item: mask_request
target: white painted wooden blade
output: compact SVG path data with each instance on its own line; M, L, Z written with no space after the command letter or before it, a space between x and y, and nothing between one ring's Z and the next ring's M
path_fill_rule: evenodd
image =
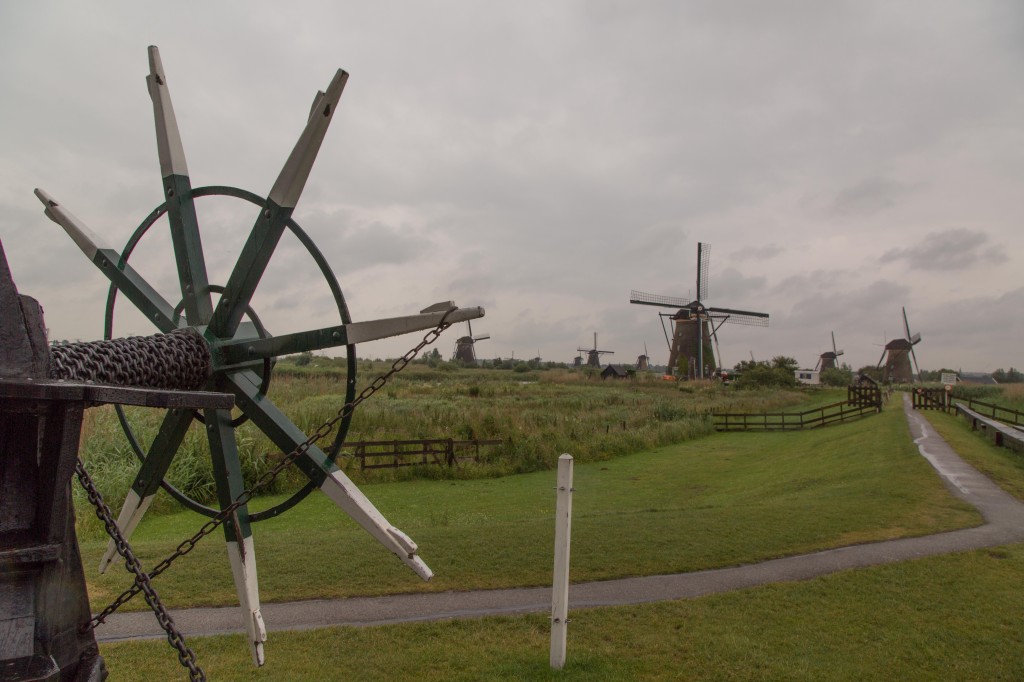
M279 206L287 208L294 208L303 190L348 78L348 73L339 69L322 97L315 100L317 106L308 119L307 124L280 173L268 197Z
M418 575L425 581L433 577L433 572L416 554L417 546L406 534L391 525L369 500L341 470L335 470L324 481L320 488L329 498L372 536L397 556Z
M920 342L922 338L920 333L914 333L909 339L909 343L910 341L911 345L915 345Z
M149 93L153 103L158 152L161 170L161 176L165 178L171 175L188 176L188 171L183 147L173 108L165 74L160 57L159 50L156 46L150 46L148 50L150 67L150 73L146 79Z
M261 666L265 663L264 644L267 638L265 625L261 613L253 540L251 534L240 542L234 541L227 542L227 551L238 596L251 653L255 665Z
M312 119L314 115L318 110L322 102L325 95L324 91L318 91L315 97L309 113L309 119Z
M453 301L443 301L431 305L421 310L420 313L446 312L457 307Z
M47 192L37 187L34 192L45 207L44 211L45 215L64 229L88 258L92 260L100 249L99 240L93 231L57 202Z
M454 323L483 317L485 313L484 309L480 307L471 307L466 309L457 308L451 312L434 312L400 317L353 323L345 326L347 343L354 344L391 337L407 333L434 328L443 319L450 323Z
M116 523L124 540L128 541L154 499L154 494L142 499L134 490L130 489L118 517ZM108 543L107 549L99 563L99 573L104 573L110 565L118 556L115 542L112 538Z

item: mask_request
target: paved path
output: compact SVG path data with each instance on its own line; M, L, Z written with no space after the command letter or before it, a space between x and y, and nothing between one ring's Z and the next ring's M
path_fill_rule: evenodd
M570 608L619 605L688 598L777 582L801 580L844 570L1024 541L1024 505L960 459L920 414L904 398L904 408L914 440L923 456L931 463L954 495L978 508L986 521L982 526L933 535L852 546L737 567L678 574L574 584L570 590ZM268 630L302 630L337 625L365 626L392 623L549 611L551 603L551 588L531 588L479 591L412 594L370 598L355 598L262 604L262 613ZM186 636L202 636L242 631L238 607L172 610L173 618ZM95 632L100 641L164 637L153 616L149 611L115 614Z

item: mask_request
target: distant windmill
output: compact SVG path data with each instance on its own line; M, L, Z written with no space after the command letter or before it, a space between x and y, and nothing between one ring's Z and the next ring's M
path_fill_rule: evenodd
M457 339L455 350L453 356L453 360L460 361L466 364L475 364L477 360L475 353L475 342L485 340L490 338L490 334L482 334L477 336L473 336L471 322L467 320L468 334Z
M649 357L647 353L646 341L644 344L644 354L638 356L636 364L636 369L642 371L649 370Z
M920 373L913 347L920 342L922 337L919 333L911 334L904 306L903 311L905 338L892 340L887 343L877 366L883 369L883 380L898 383L913 383L915 379L915 371L919 380ZM911 366L913 360L913 371Z
M590 349L578 348L577 351L581 353L585 352L587 355L586 366L600 367L600 355L605 354L612 354L613 351L598 350L597 343L597 332L594 332L594 348Z
M703 378L705 374L704 368L707 361L715 362L711 341L717 346L717 330L726 322L750 326L768 326L769 315L764 313L721 308L705 307L704 300L708 295L708 274L710 245L698 242L697 261L697 297L692 300L676 297L650 294L633 290L631 294L630 303L671 308L677 308L675 314L659 313L670 353L669 362L670 371L677 367L681 359L685 360L690 368L689 376ZM665 325L665 318L671 319L674 326L671 341Z
M823 353L820 355L818 363L815 368L817 370L823 371L827 369L833 369L837 368L838 357L844 354L844 350L837 350L834 333L834 330L831 335L832 337L832 351Z

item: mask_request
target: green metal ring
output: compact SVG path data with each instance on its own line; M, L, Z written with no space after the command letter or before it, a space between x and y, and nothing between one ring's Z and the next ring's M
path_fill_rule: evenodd
M323 255L308 235L292 218L285 225L299 240L319 267L333 295L343 324L348 324L352 322L344 296L333 272ZM227 186L207 186L192 189L191 198L211 196L227 196L242 199L261 207L265 205L266 199L246 190ZM249 513L249 522L256 522L276 516L297 504L318 486L310 480L304 486L282 502L267 509ZM154 223L168 211L166 201L150 213L135 230L121 253L120 262L125 264L141 239ZM178 490L164 479L160 486L187 508L212 518L220 511L199 503ZM347 344L346 348L347 356L345 402L351 402L355 396L357 363L354 344ZM117 416L135 454L140 461L145 461L146 454L134 433L121 406L115 405ZM338 422L336 438L326 454L331 461L335 461L349 429L352 413ZM104 339L112 339L114 308L117 290L113 283L109 289L105 312ZM269 373L264 379L261 392L265 391L269 381Z

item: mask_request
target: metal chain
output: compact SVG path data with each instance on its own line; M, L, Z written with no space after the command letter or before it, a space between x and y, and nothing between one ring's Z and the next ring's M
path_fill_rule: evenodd
M173 390L200 390L210 376L211 362L209 347L197 331L190 327L163 334L57 345L51 347L50 378L71 381L87 381L125 386L137 386Z
M95 507L97 517L103 522L107 532L113 540L118 553L124 558L126 569L135 575L135 587L143 592L145 600L153 611L160 626L167 634L168 643L177 651L179 663L189 670L189 677L192 682L206 682L206 675L197 662L195 654L185 643L184 636L175 626L172 618L165 608L150 581L151 576L146 573L115 522L112 513L80 460L77 460L75 470L79 481L86 492L90 503ZM96 626L93 620L81 628L86 631Z
M352 400L341 407L334 416L327 420L310 436L289 453L276 465L259 476L250 488L242 491L233 502L200 528L196 533L179 544L171 554L150 571L149 577L154 578L170 567L175 560L191 552L199 541L219 527L240 507L248 503L256 493L272 484L278 475L308 451L311 446L332 432L335 425L354 411L356 407L379 390L396 374L401 371L427 346L435 342L451 324L446 322L447 314L434 329L428 332L419 344L393 362L390 369L377 377ZM94 628L101 623L111 614L139 593L142 589L137 583L126 590L101 612L92 618L90 626Z

